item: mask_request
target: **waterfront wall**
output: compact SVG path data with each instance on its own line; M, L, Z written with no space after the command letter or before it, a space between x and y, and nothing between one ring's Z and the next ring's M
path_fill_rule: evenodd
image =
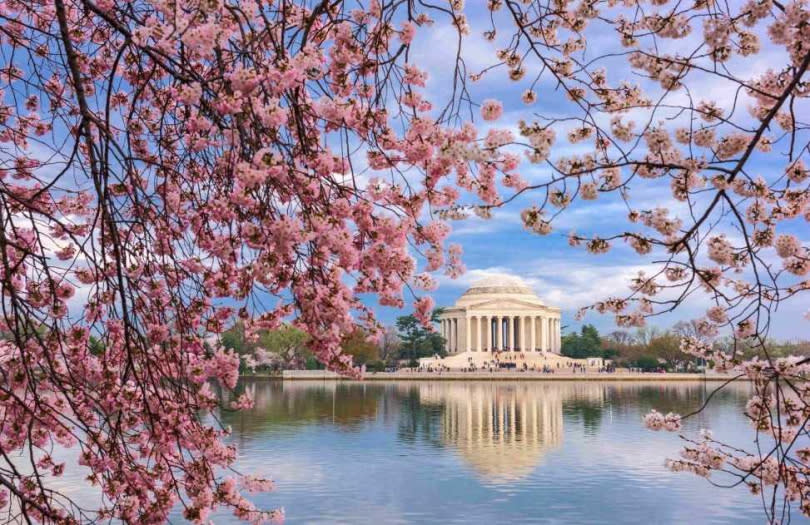
M396 372L367 372L364 376L364 380L370 381L447 380L496 380L569 381L710 381L729 381L732 376L723 374L657 373L624 372L604 373L594 372L579 373L561 372L546 374L540 372L496 371L491 372L485 371L464 372L456 371L432 372L414 372L401 370ZM322 370L284 370L282 376L283 380L342 380L347 379L333 372Z
M326 370L284 370L282 373L282 378L286 380L293 380L297 379L304 380L314 380L335 379L333 380L341 379L340 375L334 372Z

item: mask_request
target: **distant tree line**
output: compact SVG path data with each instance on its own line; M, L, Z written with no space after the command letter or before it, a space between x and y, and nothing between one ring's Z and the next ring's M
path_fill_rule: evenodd
M561 353L565 356L578 359L597 357L613 360L617 366L637 368L647 371L661 369L669 371L685 371L698 369L706 364L680 352L680 339L698 335L697 327L690 322L678 322L666 331L652 326L631 331L616 330L604 335L589 323L562 336ZM426 329L413 315L399 316L394 325L385 328L377 341L370 340L367 334L359 329L343 337L342 350L352 355L357 365L365 365L368 371L379 371L402 365L414 366L420 358L447 355L444 349L445 339L437 332ZM277 372L287 369L324 369L323 365L308 348L309 335L287 323L275 330L262 331L254 342L246 339L242 323L238 323L222 334L221 341L224 347L232 349L242 356L240 371L244 374ZM810 356L810 341L770 341L772 357L782 357L790 355ZM730 353L735 343L732 337L721 337L713 341L714 345ZM92 335L89 341L91 352L96 355L104 354L104 343ZM735 350L748 360L756 351L737 340ZM258 348L268 356L261 364L254 367L248 366ZM438 322L441 309L435 309L432 316L434 323ZM10 339L9 334L0 331L0 339Z
M439 334L424 327L414 315L398 316L394 327L386 327L377 341L372 341L367 333L359 328L342 339L342 351L353 356L355 365L364 365L369 371L381 371L404 362L412 366L419 358L437 355L444 356L444 338ZM232 349L242 357L240 370L244 374L277 372L287 369L322 369L323 365L317 360L308 348L309 337L302 331L288 324L274 330L260 332L257 340L249 341L245 336L242 324L238 323L223 333L221 340L224 347ZM258 349L265 358L257 366L251 366ZM441 310L437 308L433 313L433 321L437 323Z
M602 336L593 325L587 324L582 326L578 332L573 331L562 336L561 351L563 355L574 358L600 357L614 360L617 366L637 368L648 371L659 369L670 371L685 371L698 369L710 363L705 363L685 354L680 351L680 342L683 337L695 337L699 335L696 327L692 322L677 322L668 331L653 327L640 328L632 332L619 330L614 331ZM801 355L810 356L810 341L786 342L774 342L769 343L776 357L791 355ZM735 341L730 337L714 339L714 345L730 351ZM746 348L737 341L737 349L747 359L755 354L754 348Z

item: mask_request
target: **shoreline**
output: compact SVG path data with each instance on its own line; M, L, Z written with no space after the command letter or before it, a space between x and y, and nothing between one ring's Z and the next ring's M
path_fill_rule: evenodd
M622 382L660 382L679 381L702 382L725 382L731 380L733 376L722 374L664 373L562 373L545 374L538 372L446 372L384 372L366 373L360 381L583 381ZM273 379L287 381L358 381L358 379L341 376L333 372L318 370L288 370L279 375L266 375L242 376L241 379L252 378ZM747 382L748 378L742 377L737 379Z

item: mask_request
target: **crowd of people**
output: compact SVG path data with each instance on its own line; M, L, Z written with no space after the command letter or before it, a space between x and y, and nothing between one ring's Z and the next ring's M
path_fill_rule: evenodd
M577 363L569 361L563 364L558 359L555 363L542 364L542 366L535 361L529 364L524 353L504 352L495 351L492 355L492 359L479 364L471 357L468 358L467 366L457 369L452 369L442 364L437 363L412 367L407 370L414 372L440 373L445 372L488 372L492 373L502 371L531 372L547 374L562 373L581 374L590 373L612 373L616 371L615 365L608 363L598 367L589 367L582 363ZM544 354L543 361L548 360Z

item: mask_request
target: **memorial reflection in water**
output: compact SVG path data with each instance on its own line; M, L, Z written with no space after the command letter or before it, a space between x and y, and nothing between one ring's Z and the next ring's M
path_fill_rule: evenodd
M256 400L256 409L242 413L224 413L223 417L243 440L294 419L299 425L303 421L326 423L344 428L357 428L373 420L397 422L403 439L421 439L452 450L485 482L495 484L516 481L530 474L541 463L546 453L562 445L564 405L582 410L600 410L605 400L607 386L602 384L566 382L462 382L376 383L332 382L315 383L306 381L276 382L268 381L248 384Z
M547 451L561 445L563 430L562 392L559 388L549 388L538 390L536 386L529 388L524 384L510 385L495 383L450 385L443 382L420 386L421 400L426 403L437 403L443 406L442 431L442 441L457 450L460 456L480 475L491 483L514 481L531 473L541 461Z

